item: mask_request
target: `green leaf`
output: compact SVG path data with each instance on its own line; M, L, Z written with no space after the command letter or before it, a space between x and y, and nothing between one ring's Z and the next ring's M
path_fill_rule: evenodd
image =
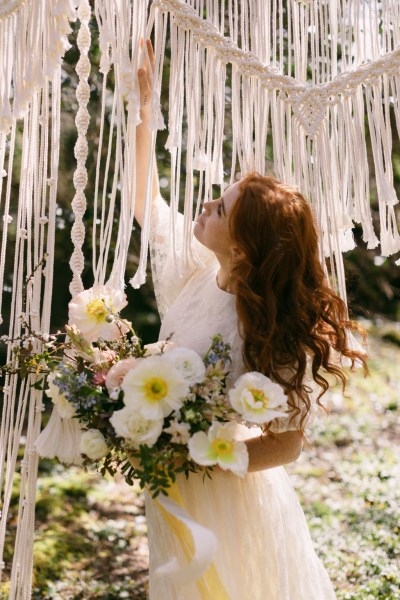
M31 387L37 390L39 390L43 391L44 389L44 384L45 380L43 377L43 379L36 381L33 385L32 383Z

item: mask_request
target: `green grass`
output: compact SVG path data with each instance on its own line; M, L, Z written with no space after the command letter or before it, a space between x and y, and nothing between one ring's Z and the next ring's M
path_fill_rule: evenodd
M358 372L352 376L344 399L336 390L330 395L330 404L335 407L328 417L322 417L315 421L311 429L312 446L304 451L299 460L287 468L304 509L317 552L323 561L335 586L338 600L400 599L400 541L399 534L400 512L400 491L398 434L400 422L399 400L400 396L400 380L399 375L400 353L398 347L371 335L369 343L371 377L365 378Z
M398 565L400 560L400 491L398 434L400 422L400 379L398 375L400 360L400 348L375 334L370 336L371 376L365 380L359 372L352 376L344 399L336 388L327 399L327 404L333 407L329 416L318 416L310 430L311 446L304 449L301 458L287 468L304 509L316 550L327 568L335 587L338 600L400 600L400 578ZM42 461L37 496L34 583L33 599L79 600L128 598L132 600L145 600L147 588L147 561L146 528L142 498L138 490L117 481L107 480L75 468L65 468L51 461ZM0 588L0 598L8 598L6 580ZM11 559L11 545L8 539L6 562ZM13 505L17 503L18 495L14 490ZM11 536L16 523L11 523Z

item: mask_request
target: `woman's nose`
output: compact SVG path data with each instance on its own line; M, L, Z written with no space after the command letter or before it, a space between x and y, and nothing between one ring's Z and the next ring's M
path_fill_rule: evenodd
M211 201L205 201L203 205L203 210L205 213L209 212L210 208Z

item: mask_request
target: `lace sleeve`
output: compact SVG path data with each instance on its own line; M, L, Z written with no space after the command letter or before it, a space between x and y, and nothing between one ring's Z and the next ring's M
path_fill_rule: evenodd
M204 246L195 238L191 236L191 244L194 260L184 259L184 216L178 212L175 223L175 256L173 250L173 238L170 234L171 226L171 209L160 195L153 201L151 219L150 242L150 256L153 282L157 305L162 320L167 311L185 285L190 276L198 269L205 268L217 260L214 253Z

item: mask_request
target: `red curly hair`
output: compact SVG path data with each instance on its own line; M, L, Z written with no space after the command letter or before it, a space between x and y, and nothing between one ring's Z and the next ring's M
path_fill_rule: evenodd
M310 389L305 382L308 357L311 363L312 377L321 389L317 404L330 385L324 374L331 374L341 381L344 390L348 376L339 361L335 361L332 349L341 356L349 358L353 369L356 361L360 361L367 373L366 354L349 348L347 330L357 330L365 337L365 333L359 324L348 319L346 304L329 286L319 257L318 236L310 205L296 189L273 178L253 172L242 178L239 195L230 213L229 226L231 238L237 250L232 263L232 279L235 283L236 305L241 336L243 340L243 359L247 369L261 372L283 386L287 395L292 419L303 408L300 429L304 434L304 420L311 408Z

